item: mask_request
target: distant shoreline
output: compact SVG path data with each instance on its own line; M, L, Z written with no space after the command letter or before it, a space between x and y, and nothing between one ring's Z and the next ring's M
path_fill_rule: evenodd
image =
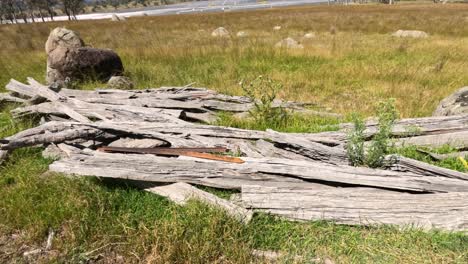
M273 0L262 2L248 0L230 1L225 1L218 0L214 1L202 1L186 2L161 6L156 6L141 8L135 8L89 13L80 14L76 16L77 20L94 20L111 19L114 14L127 18L133 17L150 16L176 15L189 14L216 13L243 11L256 10L297 6L301 6L316 5L328 3L328 0ZM69 21L68 17L64 15L55 16L53 21L48 17L44 17L45 22L62 21ZM37 18L35 22L41 22L43 21ZM24 22L22 19L17 22L23 24ZM27 22L32 22L30 18Z

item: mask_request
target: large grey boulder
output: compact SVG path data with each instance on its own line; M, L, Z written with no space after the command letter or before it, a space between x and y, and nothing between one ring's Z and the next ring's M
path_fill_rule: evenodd
M71 30L64 28L59 27L52 30L46 42L45 47L46 54L48 55L46 75L46 80L48 84L52 84L60 80L63 82L65 78L58 70L50 66L50 56L58 56L62 53L66 53L68 50L80 48L85 46L83 41L77 33ZM60 51L56 51L59 47Z
M48 56L47 63L47 72L46 80L49 85L62 86L68 80L73 82L87 80L92 80L107 81L111 77L115 75L121 75L124 71L121 59L114 51L106 49L100 49L85 47L84 43L76 32L63 28L56 28L50 34L45 47Z
M48 59L48 65L57 72L54 80L47 80L50 82L60 82L64 81L68 78L72 81L95 80L106 81L114 75L121 75L124 69L120 58L114 51L106 49L100 49L85 47L74 49L59 47L49 54Z
M442 100L434 112L432 116L446 116L464 114L468 114L468 86L460 89L454 93Z
M68 29L59 27L52 30L46 42L45 47L46 53L48 54L54 50L58 47L73 48L78 48L86 46L83 41L80 37L78 33Z
M426 38L429 36L426 32L422 31L414 30L398 30L392 34L392 36L397 37L401 37L406 38L404 37L419 38Z

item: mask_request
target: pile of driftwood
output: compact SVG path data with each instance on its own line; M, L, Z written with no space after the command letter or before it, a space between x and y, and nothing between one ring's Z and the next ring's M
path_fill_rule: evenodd
M230 214L243 221L249 221L253 211L263 211L297 220L328 220L348 225L391 224L453 230L466 230L468 226L468 174L438 167L400 156L388 156L386 170L350 166L345 150L346 136L350 124L343 124L339 131L311 134L268 131L255 131L206 125L216 119L216 111L226 111L244 115L254 106L250 98L224 95L203 88L181 87L168 87L144 90L104 90L86 91L63 89L56 91L29 78L27 85L13 80L5 87L11 92L0 95L0 101L22 103L11 112L16 117L42 115L41 125L0 140L0 157L5 158L10 150L30 146L45 146L44 154L57 159L49 166L50 171L76 175L123 179L148 191L163 195L180 204L193 197L224 208ZM468 115L457 116L404 119L397 122L392 133L396 144L436 147L448 144L461 150L468 148ZM240 190L240 194L228 201L198 189L189 184ZM278 101L274 106L307 112L302 104ZM369 141L376 132L377 124L369 122L365 132Z

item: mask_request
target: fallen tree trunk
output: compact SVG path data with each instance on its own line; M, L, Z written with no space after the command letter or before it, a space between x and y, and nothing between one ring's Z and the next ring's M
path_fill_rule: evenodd
M240 189L242 185L251 184L270 186L297 186L301 184L306 185L310 182L338 185L365 186L416 192L468 192L468 181L443 177L423 176L411 173L406 173L341 165L334 165L318 162L283 159L265 158L258 159L254 158L241 158L246 162L242 164L236 164L225 162L196 159L191 160L160 157L151 155L136 155L93 152L93 155L77 155L70 158L57 161L50 165L51 171L77 175L119 178L151 182L163 182L167 183L182 182L228 189Z
M397 120L395 124L392 128L392 135L397 138L412 137L426 135L438 135L446 133L465 131L468 125L468 115L457 115L453 116L433 117L413 118L409 118ZM378 130L378 123L375 121L366 122L366 128L364 132L370 139ZM341 131L345 131L352 128L352 124L341 124Z
M63 89L57 93L40 84L31 78L28 78L29 85L24 84L12 79L6 87L8 90L23 97L35 98L40 97L45 98L52 102L59 102L63 109L51 108L47 103L38 105L35 107L27 107L22 109L18 109L15 114L19 116L30 114L50 114L54 111L61 114L65 111L71 111L70 108L84 116L92 117L97 108L100 111L108 110L108 114L116 109L120 109L124 106L129 108L133 107L133 111L142 112L151 116L149 109L172 110L178 110L186 112L186 116L199 121L206 122L211 122L217 119L216 111L222 111L236 113L247 113L254 108L254 101L248 97L236 96L230 96L219 94L214 91L203 88L179 87L165 87L158 89L136 90L127 91L111 90L81 91L77 90ZM309 110L305 108L311 104L291 102L286 102L279 100L274 100L272 107L277 108L281 107L292 111L305 112ZM17 101L23 99L5 95L0 97L6 101ZM329 115L337 117L336 114L317 112L317 114ZM72 118L76 120L76 113ZM146 112L141 109L146 107ZM141 117L143 122L145 117ZM129 118L125 121L133 120Z
M394 224L404 227L409 226L425 228L440 228L450 230L464 230L468 228L468 193L418 194L411 194L342 188L321 190L300 188L253 186L242 186L242 202L250 208L271 213L295 220L329 220L341 224L356 225Z
M181 125L175 124L171 125L148 122L97 122L93 124L72 122L49 122L38 127L25 131L14 138L0 142L0 149L13 149L47 143L59 143L78 138L105 140L105 139L131 136L141 138L150 138L162 140L172 147L212 147L221 146L247 153L253 149L258 153L265 152L266 144L252 144L258 140L265 140L273 143L274 147L302 156L306 159L317 160L334 164L343 164L347 162L345 151L340 147L331 147L295 136L283 133L246 130L224 127L185 124ZM238 141L236 145L236 139L244 141Z
M448 169L432 165L427 163L404 157L397 155L390 155L385 158L389 163L389 168L396 171L409 172L421 175L446 177L468 181L468 174Z
M33 114L40 114L49 115L53 120L55 116L69 116L76 120L86 121L86 119L120 122L152 122L187 125L183 120L209 122L216 120L216 111L240 112L247 113L252 109L253 101L248 97L222 95L210 90L202 88L180 87L169 87L157 89L124 91L118 90L107 90L85 91L63 89L57 93L38 83L32 79L28 79L30 86L13 80L7 85L7 89L28 98L40 97L47 98L50 102L45 102L35 105L19 108L12 111L15 116L21 116ZM459 116L416 118L398 120L392 130L392 134L396 139L397 145L412 145L438 147L447 144L451 144L455 147L462 149L467 147L468 138L467 134L468 122L468 115ZM313 142L329 146L345 146L347 131L351 128L351 124L343 124L340 131L314 134L297 134L297 136ZM304 104L289 102L276 101L273 107L286 107L294 110L305 111ZM366 124L365 133L369 141L378 129L376 121L371 121ZM307 153L313 160L317 153ZM263 136L256 139L267 139ZM332 156L338 154L332 152Z
M434 148L439 148L447 145L453 148L458 149L464 149L468 148L468 129L463 130L465 131L451 132L441 134L417 136L404 138L400 138L396 141L396 145L401 147L406 146L420 146Z
M155 184L177 183L167 186L142 188L181 203L194 196L206 202L220 205L237 219L250 218L252 213L184 183L229 189L242 189L243 204L247 203L250 207L301 220L329 219L346 224L384 223L404 225L411 224L458 230L466 228L466 207L463 203L468 192L468 174L437 167L411 159L395 156L387 157L387 170L349 166L345 148L350 124L343 124L339 131L312 134L304 133L282 133L270 130L258 131L189 123L194 121L213 122L217 117L217 111L227 111L239 116L245 116L255 103L248 97L223 95L203 88L173 87L133 91L107 90L84 91L65 89L55 91L29 78L29 86L13 80L6 87L12 93L0 95L0 101L23 103L23 107L11 110L15 117L40 114L46 122L0 141L0 161L12 150L23 147L36 146L47 146L43 154L59 159L50 165L50 170L72 175L94 176ZM459 149L468 148L468 115L406 119L397 121L391 134L396 145L440 146L448 143ZM224 158L196 152L190 157L163 157L155 155L102 153L95 149L108 146L122 148L145 148L164 147L171 151L174 147L228 149L230 154L241 157ZM272 107L285 107L296 112L309 112L305 104L275 101ZM366 122L365 140L369 142L378 130L376 122ZM243 163L236 164L225 161L238 161ZM215 160L199 159L208 157Z
M74 120L85 123L89 123L90 121L89 119L78 113L66 104L68 98L57 93L53 91L46 86L40 84L31 78L27 78L31 85L27 87L23 84L12 79L9 84L7 84L6 88L11 91L29 96L33 98L40 97L44 98L50 101L54 104L55 108L58 109Z

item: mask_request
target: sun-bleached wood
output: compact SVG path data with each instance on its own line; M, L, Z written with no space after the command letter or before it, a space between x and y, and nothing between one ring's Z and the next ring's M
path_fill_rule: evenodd
M163 196L180 205L185 205L188 200L193 199L199 200L206 203L216 207L220 208L233 217L238 220L245 223L249 223L253 216L253 212L237 205L227 200L220 198L213 194L206 192L194 187L189 184L181 182L162 186L147 188L144 190L156 194Z
M242 164L208 161L202 159L194 160L189 160L161 157L150 155L136 155L94 152L94 155L78 155L57 161L50 165L50 170L69 174L128 179L151 182L183 182L227 189L240 189L243 184L256 184L268 186L271 182L275 186L297 186L298 183L306 185L310 182L343 185L365 186L416 192L468 192L468 181L457 179L416 174L407 172L401 172L350 166L328 164L321 162L271 158L241 158L246 162Z
M242 186L242 200L249 208L267 212L296 220L329 220L340 224L353 225L366 225L387 224L398 225L403 227L412 226L426 229L435 228L458 231L468 229L468 192L460 193L423 194L413 194L393 192L385 192L373 190L356 190L352 188L341 188L321 190L300 188L253 186Z
M409 172L421 175L444 177L464 180L468 182L468 174L432 165L427 163L412 159L397 155L390 155L385 158L389 162L389 166L392 170L405 172Z
M328 219L347 224L365 224L360 217L371 223L400 224L415 224L455 230L466 228L466 208L461 205L468 192L468 179L467 174L437 167L411 159L395 156L387 157L385 170L349 166L345 148L350 124L342 124L338 131L315 133L283 133L270 130L264 131L248 130L199 124L215 122L219 111L226 111L238 116L248 116L255 102L251 99L241 96L228 96L204 88L182 87L166 87L142 90L102 90L86 91L66 89L56 90L40 84L31 78L28 85L13 80L6 86L11 94L0 94L0 101L22 103L21 107L12 110L13 117L41 114L41 125L0 140L0 163L12 149L37 145L47 147L44 153L60 159L50 164L50 170L71 175L94 176L137 181L154 191L178 199L185 199L195 193L207 200L205 193L186 183L229 189L248 190L241 195L250 198L238 204L239 209L253 200L256 204L250 206L295 219L318 219L319 210L326 210ZM468 147L468 115L403 119L397 121L392 130L392 140L398 146L416 145L437 147L448 143L461 150ZM230 154L241 157L245 162L241 164L187 157L164 157L152 155L103 153L95 150L104 146L145 147L223 147L230 150ZM272 107L283 107L295 112L321 114L307 108L306 104L275 100ZM365 138L367 145L379 128L374 120L366 123ZM274 197L262 208L257 197ZM231 208L230 202L222 200L224 207ZM177 184L160 187L151 186L171 183ZM258 189L247 189L253 185L263 187ZM340 117L329 113L322 113L329 116ZM444 199L451 204L443 206ZM435 203L431 208L430 197Z
M85 91L62 89L57 93L39 83L32 78L28 78L29 85L13 80L6 86L7 90L31 98L45 98L52 102L60 102L60 108L40 104L35 107L28 107L17 110L15 114L19 116L34 114L49 114L53 111L63 112L77 121L78 115L72 111L78 112L83 116L102 119L95 115L95 108L102 112L107 109L107 116L110 112L125 108L131 108L140 113L139 119L143 121L151 119L151 109L178 110L182 112L181 117L202 122L213 122L217 120L217 112L222 111L236 113L247 113L254 108L254 101L248 97L223 95L204 88L180 87L163 87L158 89L132 90L125 91L117 90L105 90ZM306 112L308 104L275 100L271 106L275 108L282 107L291 111ZM334 114L315 111L315 114L319 114L332 116ZM43 102L39 100L32 100L32 102ZM144 114L150 114L150 117L145 117ZM127 117L127 121L134 120ZM101 117L106 115L101 112ZM147 111L140 109L145 107ZM113 115L118 118L121 115Z

